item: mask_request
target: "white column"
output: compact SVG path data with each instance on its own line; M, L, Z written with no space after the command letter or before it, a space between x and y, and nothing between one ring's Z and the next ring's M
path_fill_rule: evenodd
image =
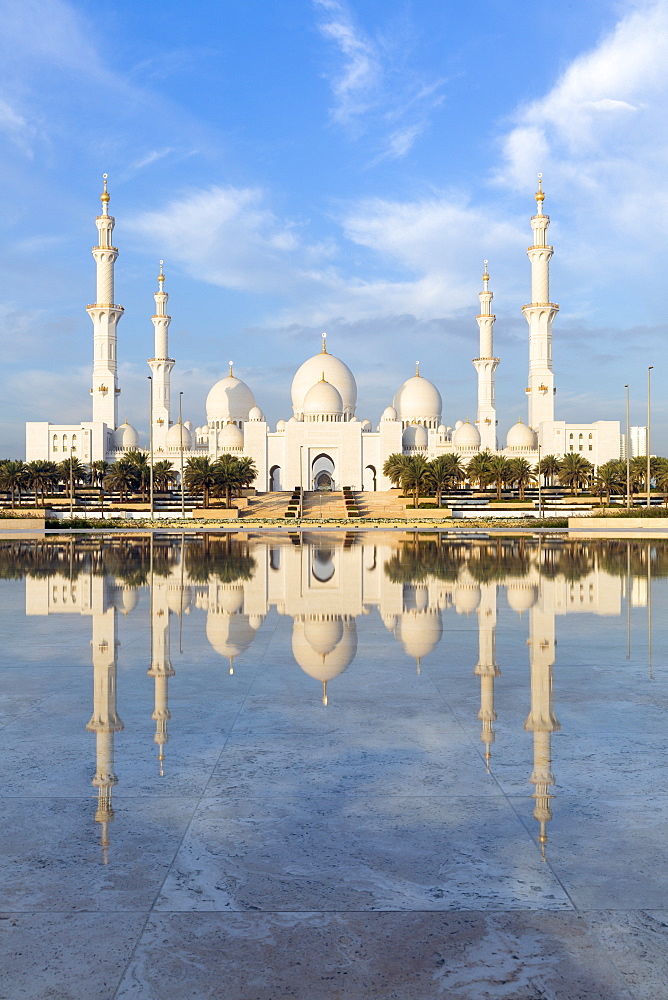
M171 374L175 361L169 357L168 342L168 334L171 318L166 312L168 296L164 289L163 263L161 260L158 281L158 291L154 294L156 310L152 318L154 329L154 357L147 361L152 372L153 386L153 399L152 414L154 449L158 450L164 447L165 438L171 422L170 415L170 388Z
M481 450L496 451L495 373L500 359L493 356L493 328L496 316L491 313L493 294L489 289L489 275L485 261L483 280L483 290L479 294L481 306L480 314L476 317L480 334L479 357L472 361L478 376L478 406L476 423L481 437Z
M114 302L114 266L119 252L112 244L115 219L108 214L109 195L107 189L107 175L104 174L104 191L101 196L102 214L95 219L98 232L98 245L91 250L96 263L97 281L96 302L86 308L93 323L94 333L94 355L91 393L93 398L93 421L103 423L112 430L117 426L117 397L120 392L117 376L117 325L124 311L122 307Z
M536 194L537 214L530 219L533 232L533 245L527 250L532 272L532 302L522 308L529 327L529 371L526 391L528 398L528 424L536 431L543 421L554 421L554 377L552 367L552 323L559 309L559 305L549 302L549 263L553 253L553 247L547 244L547 231L550 220L543 212L544 194L542 190L542 175L539 174L539 186Z

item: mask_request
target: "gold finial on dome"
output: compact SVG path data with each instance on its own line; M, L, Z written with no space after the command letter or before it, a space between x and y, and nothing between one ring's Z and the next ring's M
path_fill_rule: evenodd
M103 214L107 214L107 206L110 200L110 196L108 192L107 185L108 176L105 172L103 175L103 191L100 197L102 203L103 209Z
M545 196L542 187L542 173L538 173L538 189L535 196L538 208L538 213L542 215L542 204L544 200Z
M162 291L162 286L165 280L165 277L163 269L164 265L164 261L160 259L159 264L159 271L158 280L160 284L159 286Z
M324 332L321 334L322 340L322 346L321 353L323 354L327 354L327 349L326 344L327 334L328 333Z
M228 363L229 365L229 377L233 377L233 361L230 360Z
M325 382L326 381L325 376L325 372L323 370L321 380L321 382Z
M420 377L420 373L419 369L420 363L419 361L416 361L416 368L415 375L416 377Z

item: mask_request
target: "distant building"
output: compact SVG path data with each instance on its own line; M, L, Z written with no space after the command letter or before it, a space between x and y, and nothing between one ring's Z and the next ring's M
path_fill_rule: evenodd
M301 483L305 489L348 486L365 490L388 489L391 484L381 471L388 455L399 452L429 458L455 452L467 459L484 449L511 457L523 457L535 463L540 455L578 453L596 466L621 455L620 422L569 423L555 419L554 396L556 391L552 360L552 323L560 307L549 300L549 265L554 249L546 242L550 218L543 213L544 192L539 178L536 213L531 219L533 242L528 250L532 279L531 303L522 307L529 329L529 369L525 393L528 403L528 422L517 421L509 430L504 444L498 445L494 374L501 359L494 356L492 298L486 261L480 298L478 356L472 361L477 373L477 421L443 423L441 393L418 369L397 390L374 428L370 420L357 418L357 383L347 364L328 352L324 333L321 352L301 364L291 385L292 414L271 430L249 387L230 372L213 386L206 399L206 425L173 423L169 386L175 361L169 356L167 296L161 263L155 300L153 357L148 361L152 374L152 432L155 458L178 462L179 457L208 456L214 459L224 453L250 456L258 468L257 488L261 491L290 489ZM26 459L62 460L72 455L85 463L101 459L112 461L141 446L138 432L128 422L118 424L117 326L124 308L114 302L114 265L119 251L111 244L115 220L108 213L109 196L105 176L101 215L97 217L98 244L93 250L97 271L97 302L87 307L93 326L92 420L70 425L46 422L27 423ZM632 438L632 454L643 454L644 445Z

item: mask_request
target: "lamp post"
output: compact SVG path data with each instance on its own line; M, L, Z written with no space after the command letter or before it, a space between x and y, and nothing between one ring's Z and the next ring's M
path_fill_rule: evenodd
M539 519L542 519L542 500L541 477L540 465L541 463L541 446L539 443L538 448L538 464L537 468L538 476L538 509Z
M631 505L630 498L630 415L629 392L629 384L625 385L626 395L626 482L626 506L629 510Z
M654 367L649 365L647 373L647 408L646 459L646 507L649 509L651 505L650 492L651 480L650 480L651 422L650 393L651 385L651 371Z
M153 385L152 376L147 376L150 384L149 403L150 407L149 442L149 458L150 462L149 479L150 505L150 519L152 520L154 516L154 492L153 469Z
M69 477L70 499L70 519L73 515L74 497L73 467L73 456L70 452L69 465Z
M299 514L300 522L303 516L303 447L301 444L299 451L300 457L300 495Z
M181 498L181 516L183 520L185 517L185 499L184 486L183 463L183 433L182 410L182 400L183 392L179 391L179 414L180 436L180 476Z

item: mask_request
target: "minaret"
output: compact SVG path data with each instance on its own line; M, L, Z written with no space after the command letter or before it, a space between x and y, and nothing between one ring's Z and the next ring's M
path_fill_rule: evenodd
M98 800L95 821L101 824L101 842L106 860L106 850L108 846L108 824L113 820L112 789L119 782L114 772L114 734L125 728L116 710L116 609L112 607L104 612L93 613L92 653L94 674L94 704L92 716L86 728L96 734L96 772L91 784L98 789Z
M484 261L483 288L479 295L481 305L480 314L476 317L480 333L479 357L472 361L478 375L478 407L476 423L481 437L481 450L496 451L495 372L500 359L493 356L493 328L496 316L491 313L493 294L489 289L488 261Z
M164 290L165 276L163 272L163 261L160 261L160 272L158 276L158 289L154 294L157 312L152 317L154 328L154 357L147 361L152 371L153 387L153 410L152 414L154 443L155 448L164 447L164 440L170 425L170 377L175 361L169 357L168 344L168 334L171 318L166 312L168 295Z
M553 605L554 596L552 591L545 592L545 581L543 581L543 592L539 600L531 609L529 642L531 669L531 709L523 728L534 733L534 767L529 781L535 786L534 796L535 801L534 818L540 823L539 839L543 859L547 842L546 823L552 819L550 786L555 783L551 769L551 734L561 729L553 711L553 678L552 669L555 657L555 617ZM551 607L544 606L549 602Z
M502 674L495 659L495 635L497 611L497 587L495 582L481 585L481 601L477 611L478 619L479 655L478 662L473 673L480 678L480 710L477 717L482 723L481 740L485 745L485 758L488 772L491 758L491 745L495 739L493 724L497 717L494 705L494 680Z
M543 421L554 421L554 377L552 367L552 323L560 306L549 301L549 263L553 253L553 247L547 244L547 231L550 221L549 216L543 214L542 174L538 174L538 190L536 194L537 214L530 219L533 232L533 245L527 251L532 271L532 302L522 308L529 325L529 372L526 392L528 396L528 425L536 431Z
M157 723L154 741L158 746L158 759L160 770L160 776L164 776L164 746L168 742L167 723L171 717L168 706L168 680L175 675L170 659L170 640L169 609L165 599L158 608L154 606L158 603L155 588L152 583L152 600L151 615L152 619L151 636L152 657L148 676L154 678L154 711L151 718Z
M108 214L109 195L107 189L107 175L103 174L104 189L101 195L102 214L95 219L98 232L98 245L91 250L96 263L97 285L96 302L86 308L93 323L94 331L94 358L91 394L93 398L93 422L104 422L113 431L117 426L117 397L120 392L117 382L117 344L116 327L124 311L122 306L114 303L114 265L119 252L112 244L112 239L115 219Z

